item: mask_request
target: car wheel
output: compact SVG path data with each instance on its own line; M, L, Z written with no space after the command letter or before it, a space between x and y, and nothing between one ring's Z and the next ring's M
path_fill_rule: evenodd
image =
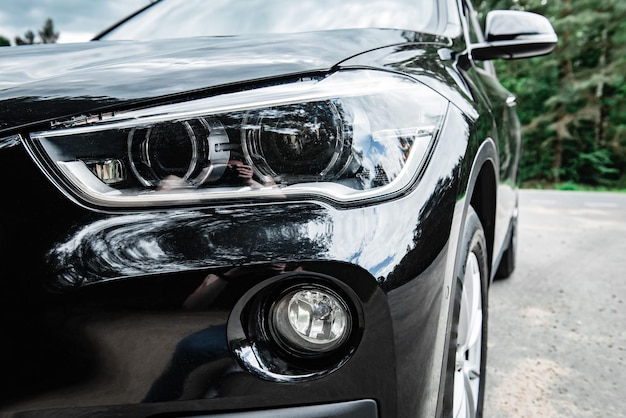
M464 261L462 268L457 277L450 353L454 355L454 366L452 392L452 417L457 418L482 416L482 409L484 394L487 330L487 291L488 266L485 235L480 220L471 206L468 212L465 228L463 246Z
M498 267L495 278L498 279L505 279L511 276L515 268L516 263L517 243L517 221L513 219L513 229L512 227L507 250L503 253L502 258Z

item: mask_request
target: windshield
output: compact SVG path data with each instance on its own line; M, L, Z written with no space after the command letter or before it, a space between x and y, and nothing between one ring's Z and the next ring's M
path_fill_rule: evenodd
M187 0L183 1L161 1L100 37L99 39L120 40L142 40L199 36L216 36L245 35L263 33L289 33L336 29L369 28L390 28L435 33L440 22L438 11L439 0L225 0Z

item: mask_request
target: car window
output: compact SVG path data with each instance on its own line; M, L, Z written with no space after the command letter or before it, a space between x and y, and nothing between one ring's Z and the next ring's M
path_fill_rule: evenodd
M478 20L477 12L473 9L469 3L465 3L464 12L466 17L468 21L469 39L472 44L480 43L484 41L484 36Z
M478 13L474 10L469 2L464 4L464 13L467 23L469 43L474 44L479 44L485 40L481 26L478 20ZM478 69L484 70L485 74L495 75L495 69L491 61L475 61L475 64Z
M306 0L302 1L284 0L211 0L187 0L183 1L162 1L158 3L102 36L100 39L118 40L127 39L139 40L186 37L191 36L218 36L241 35L260 33L289 33L333 29L366 28L394 28L436 33L439 23L438 0Z

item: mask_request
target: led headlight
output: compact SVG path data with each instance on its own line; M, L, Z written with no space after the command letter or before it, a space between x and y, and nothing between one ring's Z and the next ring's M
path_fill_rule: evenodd
M50 130L32 133L27 143L32 154L60 187L74 197L95 206L124 207L159 205L177 205L235 198L325 197L339 203L394 195L413 182L421 162L443 121L448 102L432 90L410 78L378 71L354 70L337 72L325 78L304 80L179 103L117 113L83 116L53 123Z
M340 346L348 339L352 326L351 314L345 301L337 294L328 288L318 286L309 288L299 288L284 294L272 308L270 315L270 327L275 339L287 350L303 354L313 354L329 352Z

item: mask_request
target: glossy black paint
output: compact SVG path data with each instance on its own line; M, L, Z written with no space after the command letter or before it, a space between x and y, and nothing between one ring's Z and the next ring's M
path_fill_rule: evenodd
M149 103L156 98L162 103L166 100L179 101L208 95L208 91L222 91L244 82L248 85L256 82L265 85L273 83L273 79L306 74L322 74L338 67L342 61L363 52L389 45L402 44L417 41L445 46L451 42L448 38L396 30L361 29L256 37L193 38L185 40L163 40L151 42L112 42L98 41L87 44L41 45L30 47L27 55L17 48L3 51L2 64L3 77L0 82L4 100L10 100L11 105L0 108L0 133L36 123L112 107L119 110L140 103Z
M45 192L33 195L17 184L8 187L7 193L30 202L19 202L28 210L20 216L2 216L12 243L3 253L9 258L19 259L24 252L39 254L29 265L3 263L3 281L11 300L3 300L5 329L9 329L9 358L18 354L29 361L7 365L12 384L3 390L9 400L30 392L43 392L57 386L81 386L74 398L65 392L63 403L75 406L133 403L140 400L151 384L145 367L153 371L165 369L173 343L208 323L224 323L229 309L245 289L263 279L263 273L239 284L241 289L226 289L215 312L189 316L181 308L183 300L197 287L206 271L223 270L243 262L254 265L272 259L342 279L355 277L378 288L378 307L365 305L364 312L382 312L375 317L366 317L367 326L355 357L336 373L308 387L300 399L290 388L241 376L260 393L273 393L288 390L292 404L334 400L362 398L364 394L383 402L382 410L395 416L394 385L395 351L409 357L406 364L427 362L433 355L432 338L415 340L414 355L378 342L405 338L389 335L391 316L408 329L393 327L396 332L431 328L436 309L415 317L414 304L386 303L382 289L400 298L415 292L427 307L438 306L441 296L439 277L443 274L448 233L457 192L454 186L459 156L447 165L441 163L438 170L427 173L414 193L401 200L380 206L343 211L310 203L254 207L112 215L93 213L70 205L70 212L40 209L69 205L42 177L30 184ZM357 227L367 236L386 235L407 244L404 251L372 241L364 245L352 237ZM160 349L147 360L144 346L156 339ZM167 250L165 255L142 252L140 248L154 245ZM371 383L372 389L347 385L345 379ZM58 405L58 401L42 399L35 407ZM256 406L272 406L274 397L261 397L264 401ZM384 219L401 221L389 228ZM369 264L367 272L352 266ZM317 399L315 384L324 388ZM406 401L415 397L414 388L406 396ZM134 377L128 382L123 381L130 372ZM354 247L332 245L338 241ZM165 333L168 323L176 326ZM230 390L221 396L235 396ZM372 261L371 251L379 257ZM9 151L23 153L22 148Z
M394 30L371 29L246 38L207 38L151 42L95 42L88 44L4 48L1 52L0 116L0 176L3 180L3 203L0 207L0 368L0 414L11 416L172 416L321 404L366 399L375 399L380 417L434 416L441 413L452 280L458 269L458 254L465 212L472 203L486 231L492 268L497 265L516 204L516 171L520 141L518 123L508 94L491 74L468 59L463 37L451 38ZM171 209L104 210L84 207L57 190L36 165L21 142L33 130L49 128L49 121L106 109L126 109L150 104L172 102L281 82L294 77L319 76L346 68L368 68L405 73L439 92L453 103L418 181L399 198L374 205L341 208L321 201L267 202ZM362 317L354 344L335 370L304 381L288 383L266 380L244 370L229 352L225 330L246 312L250 289L262 289L286 271L294 281L305 280L306 272L323 276L340 289L349 289ZM235 270L217 298L201 308L185 309L185 301L210 273L226 275Z

